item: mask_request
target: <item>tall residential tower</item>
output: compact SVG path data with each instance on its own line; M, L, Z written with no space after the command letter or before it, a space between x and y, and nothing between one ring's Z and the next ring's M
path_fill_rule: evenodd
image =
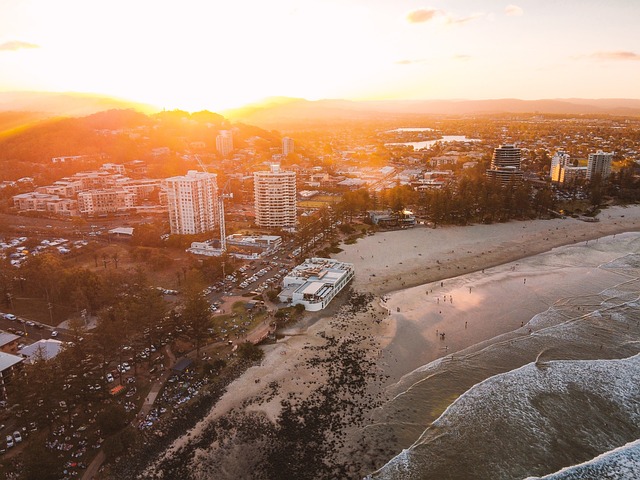
M255 221L258 226L270 228L296 228L296 172L280 170L279 164L272 164L270 171L254 172Z
M503 185L509 184L511 182L522 180L523 176L521 169L521 149L517 148L512 144L503 144L495 148L490 168L486 173L488 177L497 180Z
M163 187L167 195L170 225L172 234L195 234L213 231L217 223L217 176L214 174L190 170L187 175L168 178L163 181Z
M591 180L598 176L602 179L606 179L610 174L612 161L614 154L613 152L607 153L599 150L595 153L590 153L588 157L587 175L586 173L587 180Z

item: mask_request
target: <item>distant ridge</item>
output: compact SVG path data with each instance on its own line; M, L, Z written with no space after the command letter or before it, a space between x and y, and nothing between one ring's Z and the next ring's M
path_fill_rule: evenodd
M23 111L34 112L44 117L49 116L85 116L102 111L114 109L132 109L146 113L158 112L157 108L149 105L112 97L92 94L74 93L40 92L22 92L0 92L0 112L15 111Z
M386 118L405 115L476 115L510 113L520 114L527 113L581 115L591 114L600 115L621 115L636 116L640 115L640 99L554 99L532 100L506 99L480 100L395 100L369 101L329 100L310 101L302 99L279 97L256 104L223 112L226 117L232 120L245 122L266 128L272 128L337 121L349 121Z

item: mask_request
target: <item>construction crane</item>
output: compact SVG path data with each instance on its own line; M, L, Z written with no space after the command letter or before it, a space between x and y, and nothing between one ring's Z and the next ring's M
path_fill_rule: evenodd
M220 247L221 255L226 252L226 231L225 222L224 203L224 199L233 198L233 193L223 193L227 191L229 184L228 180L222 190L218 189L218 196L217 203L219 219L220 229ZM205 173L209 173L206 167L198 155L194 155L200 167Z

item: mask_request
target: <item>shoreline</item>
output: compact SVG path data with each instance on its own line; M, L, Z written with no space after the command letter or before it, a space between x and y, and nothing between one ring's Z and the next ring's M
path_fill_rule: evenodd
M250 368L228 386L228 390L202 418L167 450L162 457L180 452L211 429L206 426L237 416L279 429L283 406L305 405L300 417L319 415L316 404L331 405L331 414L342 426L327 422L320 445L332 447L324 452L327 463L348 469L340 472L344 478L362 478L352 462L354 452L361 454L360 467L380 462L384 448L373 446L370 452L355 446L375 410L385 403L397 384L416 367L451 354L488 343L499 335L526 336L519 323L500 323L490 314L487 319L490 327L482 332L459 325L447 329L450 338L456 338L449 351L443 351L434 331L436 322L415 330L409 320L401 318L409 312L409 302L401 296L411 297L417 286L434 284L434 289L455 297L455 304L447 303L447 307L464 307L462 291L467 289L467 279L474 277L474 296L482 290L483 282L493 284L512 275L507 264L530 258L532 262L541 252L554 259L551 250L558 247L590 242L602 237L640 230L640 207L618 207L602 212L606 218L600 225L572 219L536 220L494 225L480 225L431 229L421 228L379 233L359 239L356 244L344 246L344 251L333 258L355 264L356 276L349 289L345 289L326 310L313 313L284 331L286 338L265 348L265 358L261 364ZM201 469L200 463L227 470L229 479L263 467L258 458L270 458L273 448L255 440L238 440L238 431L234 430L226 441L218 440L207 449L198 448L193 469ZM364 362L367 366L354 381L368 381L366 402L341 390L342 386L331 382L331 373L334 363ZM280 440L280 434L287 438L287 430L275 436L289 454L305 446ZM240 453L248 448L260 451L249 463ZM530 271L527 288L536 288L535 275ZM341 342L349 342L348 356L340 354ZM332 385L333 396L323 397L328 385ZM232 445L234 454L230 457L228 447L220 448L221 443ZM366 298L365 304L353 307L358 297ZM293 456L287 465L295 465L298 459ZM435 358L424 358L424 351ZM402 312L395 311L399 302ZM391 252L387 245L395 245Z
M378 232L360 239L353 245L341 245L344 251L332 256L337 260L354 264L357 273L352 285L355 290L368 292L381 296L403 289L445 280L465 274L489 269L547 252L554 248L592 241L607 236L640 231L640 205L610 207L598 214L599 222L587 222L569 217L561 219L511 221L506 223L484 225L446 226L433 229L426 227L415 227L411 229ZM416 266L416 260L427 266ZM400 261L392 262L395 255ZM392 245L393 254L388 250ZM480 242L492 242L485 245Z

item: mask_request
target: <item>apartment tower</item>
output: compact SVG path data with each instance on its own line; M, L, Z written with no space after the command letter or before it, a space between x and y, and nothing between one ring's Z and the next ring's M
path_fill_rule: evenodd
M295 228L296 222L296 172L281 170L279 164L272 164L269 171L254 172L255 221L258 226L270 228Z
M292 138L288 137L283 137L282 142L282 152L284 156L288 156L290 154L294 152L294 141Z
M229 155L233 150L233 139L232 132L228 130L222 130L216 138L216 149L221 155L225 157Z
M591 180L598 176L602 179L606 179L610 174L612 161L614 154L613 152L607 153L599 150L595 153L590 153L588 157L587 174L586 173L587 180Z
M564 172L565 167L572 166L569 154L561 150L556 152L552 158L550 168L550 177L553 182L563 182Z
M523 173L521 170L521 149L517 148L512 144L504 144L494 149L494 152L490 168L486 173L488 177L493 179L505 185L515 181L521 181L523 177Z
M195 234L213 231L217 223L217 176L214 174L191 170L186 175L168 178L163 181L163 188L167 196L171 234Z

